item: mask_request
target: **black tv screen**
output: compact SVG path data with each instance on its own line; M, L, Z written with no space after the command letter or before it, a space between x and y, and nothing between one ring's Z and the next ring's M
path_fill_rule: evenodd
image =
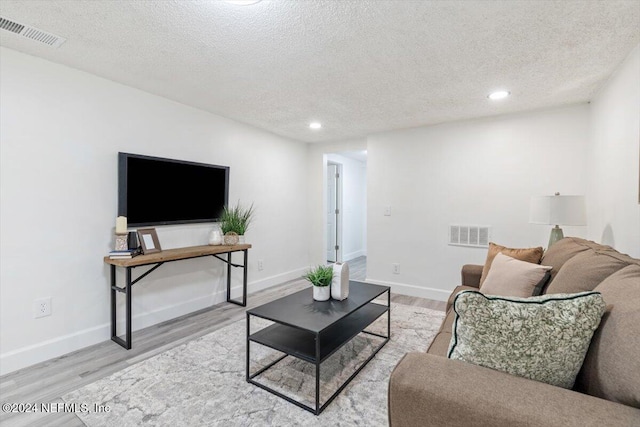
M230 167L119 152L118 157L118 215L127 217L128 226L135 227L157 225L214 222L218 220L228 201L229 175Z

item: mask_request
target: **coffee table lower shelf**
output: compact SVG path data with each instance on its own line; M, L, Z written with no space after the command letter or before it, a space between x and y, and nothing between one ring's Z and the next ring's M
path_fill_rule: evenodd
M386 305L370 302L348 316L320 332L315 333L293 326L280 323L275 323L250 335L250 313L247 313L247 342L246 365L246 381L270 392L316 415L320 414L332 401L384 346L390 340L390 297ZM321 406L320 401L320 365L328 358L360 333L376 336L385 339L373 351L372 353L330 397ZM315 400L315 407L309 406L253 379L263 373L289 356L294 357L305 361L314 364L316 369ZM281 357L254 373L250 373L250 342L263 345L283 353ZM387 312L387 336L364 330L370 325Z

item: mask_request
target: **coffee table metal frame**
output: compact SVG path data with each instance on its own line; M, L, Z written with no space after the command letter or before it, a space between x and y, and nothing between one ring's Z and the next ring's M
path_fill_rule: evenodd
M350 311L343 317L329 324L321 330L312 331L292 323L271 319L267 316L257 315L250 310L246 312L247 319L246 338L247 342L246 361L246 381L274 394L318 416L372 359L390 339L390 287L374 285L351 281L350 286L358 285L373 286L380 288L380 292L358 307ZM385 339L373 352L324 403L320 405L320 365L329 357L354 338L361 333L375 336ZM253 379L290 356L315 364L315 407L309 406ZM251 341L271 348L285 354L251 375L250 370L250 347ZM364 330L385 313L387 313L387 336ZM269 326L251 334L250 321L251 316L263 318L275 322ZM380 297L387 292L387 300L386 305L372 302ZM309 348L312 343L315 351L301 351L301 347ZM306 289L295 294L308 292L308 298L312 298L310 289ZM346 323L353 315L357 325ZM299 346L300 342L291 342L297 339L302 339L306 345ZM314 302L314 304L328 304L332 301ZM327 343L328 347L323 347L323 343ZM348 326L343 328L337 326Z

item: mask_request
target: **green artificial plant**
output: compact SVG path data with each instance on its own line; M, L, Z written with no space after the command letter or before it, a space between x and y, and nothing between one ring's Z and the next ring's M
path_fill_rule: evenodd
M222 233L225 234L229 232L234 232L241 236L245 234L253 218L255 211L253 203L249 207L244 207L238 202L234 207L227 206L224 207L220 220L220 225Z
M309 281L315 286L323 287L330 286L332 282L333 276L333 267L330 265L319 265L312 269L303 276L303 278Z

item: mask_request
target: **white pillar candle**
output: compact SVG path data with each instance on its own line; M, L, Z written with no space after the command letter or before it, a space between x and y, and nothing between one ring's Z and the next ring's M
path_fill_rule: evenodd
M124 216L118 216L116 220L116 234L126 234L127 232L127 218Z

